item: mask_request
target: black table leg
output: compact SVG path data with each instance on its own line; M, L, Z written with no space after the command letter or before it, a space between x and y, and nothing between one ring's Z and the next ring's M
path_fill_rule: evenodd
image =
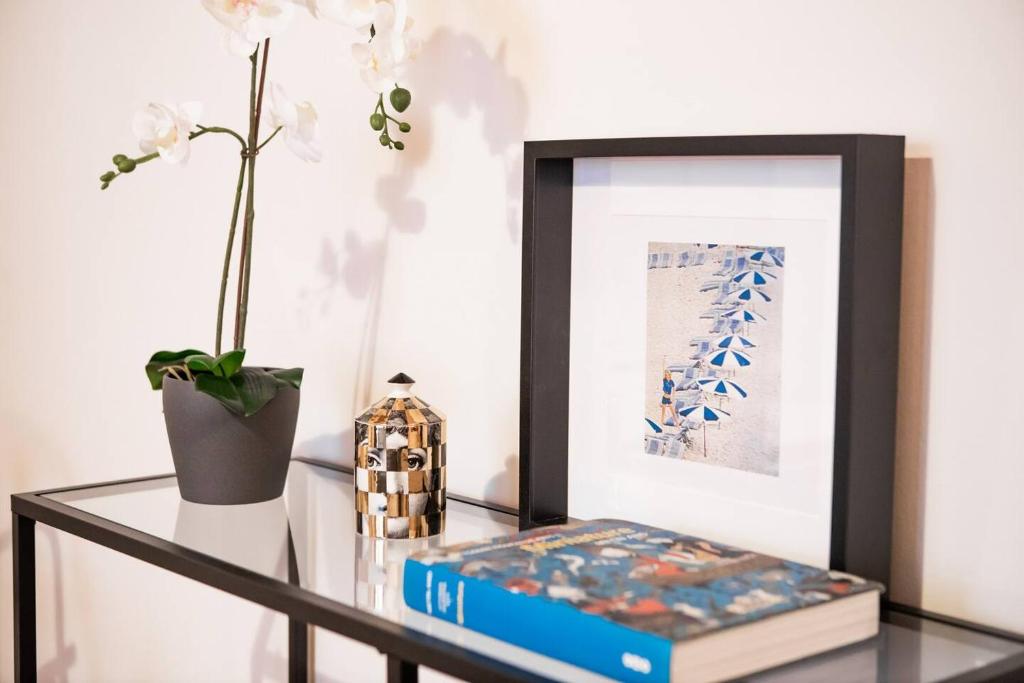
M387 657L387 683L417 683L418 679L418 666L414 663L403 660L396 656L388 654Z
M308 638L308 625L300 621L289 619L288 628L288 683L308 683L308 661L309 657Z
M290 618L288 624L288 683L309 683L309 662L310 658L309 637L309 626L304 622ZM291 531L289 526L287 538L288 583L297 586L301 585L295 548Z
M36 597L35 574L35 520L23 516L12 512L14 637L14 673L16 683L36 682L37 674L36 647Z

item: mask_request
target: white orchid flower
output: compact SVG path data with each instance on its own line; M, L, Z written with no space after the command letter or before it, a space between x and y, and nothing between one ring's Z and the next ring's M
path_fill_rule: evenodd
M227 49L233 54L248 57L255 51L261 41L279 34L287 28L293 16L294 8L292 0L202 0L203 7L227 29L226 40Z
M396 65L404 65L415 57L419 47L419 43L410 34L413 22L412 18L408 16L407 0L377 0L374 10L373 23L375 31L374 41L381 40L391 43L389 49Z
M318 116L315 108L309 101L298 103L289 98L284 88L278 84L270 83L270 124L275 128L282 127L285 143L294 154L305 161L319 162L323 156L319 144Z
M353 28L361 29L366 28L374 21L374 10L377 0L306 0L306 4L312 16L344 24Z
M382 93L394 86L403 73L408 62L417 54L419 43L408 34L413 21L407 15L405 0L379 0L375 6L373 25L375 30L373 39L366 43L357 43L352 46L353 57L359 66L363 80L374 92Z
M151 103L135 115L133 122L133 131L138 139L141 151L146 154L157 152L161 158L170 163L177 164L187 162L190 152L189 134L197 129L196 122L201 114L202 106L197 102L185 102L174 107L157 103Z
M369 43L357 43L352 45L352 55L360 69L360 74L367 86L376 93L382 93L394 85L398 78L399 65L395 61L389 42L373 40Z

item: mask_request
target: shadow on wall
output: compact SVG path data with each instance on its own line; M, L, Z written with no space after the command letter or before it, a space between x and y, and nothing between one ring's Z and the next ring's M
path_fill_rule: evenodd
M51 650L44 633L53 626L53 655L45 661L37 660L37 677L39 681L68 681L77 660L76 644L68 642L66 632L62 547L59 534L52 528L38 523L35 527L37 609L37 643L47 654ZM32 458L8 458L4 461L5 477L0 490L5 497L14 492L29 490L45 477L53 481L67 481L71 475L68 454L60 449L45 430L37 429L31 420L21 420L15 429L15 417L5 414L0 422L0 441L9 453L34 453ZM5 584L10 588L12 579L12 545L11 517L7 516L0 534L0 559L4 560L2 571ZM4 628L0 629L5 641L0 649L0 661L7 662L7 648L13 644L13 603L4 596L0 600L0 616L4 621ZM53 576L52 592L53 616L51 621L41 610L38 598L44 588L39 578ZM49 547L50 573L43 570L47 560L43 547ZM0 682L11 672L0 667Z
M934 183L932 158L918 158L905 160L905 183L901 302L894 496L892 563L890 595L894 601L920 606L922 594L926 463L927 451L928 408L932 301L932 270L934 243Z
M323 434L306 440L297 445L293 451L296 456L314 459L354 467L354 427L348 427L342 431L338 433ZM355 415L349 420L354 421Z
M68 682L70 672L77 659L76 645L67 642L64 608L63 577L63 566L61 554L61 548L56 530L36 524L36 539L44 538L51 551L52 573L54 580L53 593L54 615L53 622L55 633L54 637L55 653L49 660L38 664L38 681Z
M351 297L368 302L357 361L357 378L353 388L352 406L369 405L381 309L381 294L389 241L394 236L419 234L426 227L427 203L413 192L416 174L433 153L433 122L439 107L448 106L460 117L469 119L476 111L481 115L481 134L490 154L503 162L506 201L504 226L511 243L518 243L520 235L522 180L522 142L528 108L523 84L508 73L504 44L491 55L474 36L439 28L424 43L422 52L409 69L415 99L407 118L414 132L406 150L394 153L394 171L378 179L374 196L386 220L382 238L370 240L355 230L347 230L339 247L329 234L323 238L318 268L326 283L318 293L322 315L328 311L333 292L341 286ZM339 451L316 456L338 462L343 454Z
M488 481L484 489L484 500L488 502L518 499L518 457L510 453L505 459L503 469Z
M417 232L422 229L425 216L422 200L408 197L412 178L406 170L420 167L431 154L433 137L431 131L435 112L441 104L450 107L460 118L469 119L476 111L480 114L482 136L490 154L502 160L505 176L506 214L505 228L512 243L519 242L522 184L522 145L528 108L524 85L509 73L506 63L506 48L503 42L491 55L472 34L455 32L443 27L436 31L425 41L421 54L410 68L410 82L432 85L417 87L418 108L410 122L419 134L418 143L406 149L395 175L384 177L378 182L377 197L383 211L387 213L390 227L402 232Z

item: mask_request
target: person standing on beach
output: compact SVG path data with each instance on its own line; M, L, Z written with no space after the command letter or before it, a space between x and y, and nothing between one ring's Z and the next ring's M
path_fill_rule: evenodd
M666 411L668 412L668 416L671 420L672 425L678 425L672 413L671 404L671 396L675 386L669 371L665 370L663 377L663 394L661 400L661 423L667 426L670 422L666 419Z

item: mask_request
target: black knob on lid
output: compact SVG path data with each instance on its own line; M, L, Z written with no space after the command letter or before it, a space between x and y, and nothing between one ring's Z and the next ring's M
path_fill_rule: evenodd
M395 384L403 385L412 384L416 381L404 373L400 372L388 380L388 383Z

